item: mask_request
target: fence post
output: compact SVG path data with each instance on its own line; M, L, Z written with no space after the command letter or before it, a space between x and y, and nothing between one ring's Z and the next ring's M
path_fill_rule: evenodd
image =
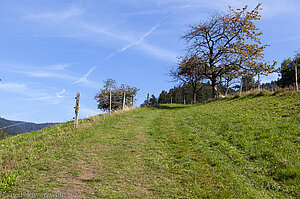
M76 101L75 112L74 123L74 127L77 128L78 124L79 109L80 101L80 92L78 92L76 98L75 96Z
M125 101L126 93L124 91L123 98L123 105L122 110L126 109L125 108Z
M296 82L295 80L296 91L300 90L299 89L298 82L298 76L297 71L298 73L297 64L296 62L295 65L295 76Z
M109 114L111 117L111 110L112 108L111 109L112 105L112 101L111 103L112 99L111 94L111 88L109 91Z
M134 107L134 96L132 96L132 107Z

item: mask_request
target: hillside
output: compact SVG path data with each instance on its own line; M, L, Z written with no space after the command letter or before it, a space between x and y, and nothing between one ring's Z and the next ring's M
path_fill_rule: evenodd
M48 127L55 125L57 124L55 123L44 123L38 124L29 122L17 121L8 120L3 118L0 118L0 128L4 128L3 130L7 132L10 135L15 135L19 134L24 133L35 131Z
M0 192L9 193L29 192L34 193L56 193L75 194L80 198L300 198L300 93L292 94L264 96L259 95L219 100L197 105L164 105L156 107L138 109L108 117L104 115L97 116L80 121L80 129L74 130L71 122L40 131L28 133L6 139L1 146L0 156L1 170Z

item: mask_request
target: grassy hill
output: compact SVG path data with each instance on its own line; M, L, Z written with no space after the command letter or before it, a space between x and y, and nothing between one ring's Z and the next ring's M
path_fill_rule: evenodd
M257 95L219 100L197 105L164 105L156 107L138 109L115 115L110 118L105 115L97 116L80 121L80 128L75 131L72 127L72 123L67 123L40 131L28 133L6 139L0 146L1 179L0 184L0 191L7 193L54 193L75 194L80 198L300 198L300 93L291 93L266 96Z

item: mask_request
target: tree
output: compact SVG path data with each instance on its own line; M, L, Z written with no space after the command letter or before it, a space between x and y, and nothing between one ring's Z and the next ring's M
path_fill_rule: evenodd
M256 8L251 11L247 11L247 6L241 9L235 10L229 7L229 14L223 14L217 13L211 16L207 21L201 22L197 25L191 25L189 30L182 38L186 40L189 45L188 47L188 51L191 57L199 56L198 62L200 67L204 67L203 74L211 83L212 91L212 97L215 98L217 94L217 89L218 79L227 73L232 72L240 73L241 71L253 74L267 74L275 70L274 65L265 62L263 51L269 45L262 45L259 36L263 34L256 26L254 22L261 19L259 14L261 3Z
M95 100L97 100L98 106L99 109L105 111L109 111L110 115L111 115L111 111L115 110L120 106L119 103L119 94L117 93L116 86L116 81L110 78L104 81L104 86L95 97Z
M152 94L149 100L149 105L153 105L151 106L156 105L157 105L158 100L157 99L155 96L155 95Z
M123 111L126 106L130 106L130 103L133 107L134 102L134 98L136 95L139 89L135 87L131 87L125 84L121 84L120 89L119 87L118 91L122 97L122 110L123 108Z
M125 103L124 106L128 105L132 102L133 105L134 99L139 89L135 87L131 87L125 84L123 84L118 88L115 80L109 78L109 79L105 80L104 83L103 89L102 89L96 94L95 99L96 101L97 99L98 107L99 109L105 111L109 111L110 115L112 110L113 111L119 109L123 106L123 103ZM125 93L125 97L124 99L124 95Z
M280 68L279 69L279 75L278 84L279 86L284 88L285 87L294 86L296 81L295 66L296 64L297 66L300 62L300 61L296 60L298 59L296 58L295 57L293 61L292 58L288 58L283 61ZM298 67L297 71L299 75L299 68ZM298 77L298 83L300 83L299 79Z
M169 97L167 92L164 90L160 93L158 100L158 103L161 104L167 104L168 102Z
M203 86L203 78L204 80L203 71L201 71L205 68L202 66L198 56L193 56L191 57L186 57L180 60L180 61L177 67L171 70L170 71L170 76L173 77L174 81L180 82L180 85L187 84L185 85L190 85L192 89L193 102L196 103L197 101L197 93Z
M243 87L243 91L247 91L255 88L256 87L256 83L253 77L251 76L244 76L243 78L242 76Z
M222 77L223 80L224 78L224 81L221 81L221 83L224 82L225 94L225 96L227 96L230 89L230 85L231 86L235 83L237 82L233 81L238 77L238 74L237 73L227 72L228 73L224 73Z
M141 105L141 107L152 106L157 105L158 104L158 100L155 96L155 95L152 94L150 98L144 101Z

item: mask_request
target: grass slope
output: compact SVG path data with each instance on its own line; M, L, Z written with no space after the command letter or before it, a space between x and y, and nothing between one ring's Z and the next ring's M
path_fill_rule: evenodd
M75 131L69 123L39 131L8 138L0 146L0 173L1 177L0 188L3 197L13 193L27 192L44 193L55 193L67 191L74 194L80 198L300 198L300 94L293 93L288 95L260 96L249 96L237 98L220 100L198 105L167 105L149 108L143 108L116 115L110 118L105 116L98 116L80 121L80 128Z

